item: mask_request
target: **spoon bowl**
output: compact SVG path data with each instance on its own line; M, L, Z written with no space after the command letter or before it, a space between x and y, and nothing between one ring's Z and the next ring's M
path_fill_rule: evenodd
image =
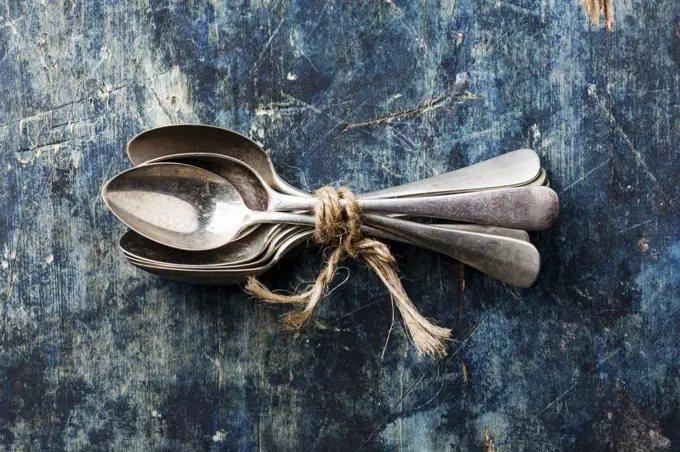
M189 251L177 249L160 244L143 236L132 230L127 231L120 239L118 245L127 258L138 261L156 265L165 265L171 267L206 267L230 265L243 265L258 259L266 250L268 245L279 235L286 232L288 225L276 225L272 228L257 228L252 234L229 243L219 248L207 251Z
M213 251L204 251L194 252L174 249L167 247L162 247L167 251L159 258L157 253L154 260L146 258L150 253L142 251L136 255L126 252L130 244L128 238L128 243L124 243L122 238L120 245L127 259L151 265L171 268L196 269L227 268L231 269L257 267L264 261L268 260L277 250L281 244L294 235L301 231L297 226L289 226L280 228L272 234L264 249L256 255L250 252L252 248L249 243L250 238L240 239L216 250L216 251L229 250L235 244L239 244L248 258L239 260L233 259L229 252L220 251L219 256L213 256ZM146 244L148 240L132 232L133 236L142 239ZM195 255L188 259L182 259L186 254ZM133 242L139 243L138 239L133 238ZM163 245L156 245L156 250ZM312 229L306 229L312 234Z
M279 246L274 254L269 260L258 267L253 267L245 269L195 269L195 270L172 268L151 265L135 261L128 261L133 265L140 269L164 278L197 284L218 285L222 286L236 284L246 281L250 277L255 277L264 273L280 261L282 257L292 249L309 238L310 234L307 230L306 232L301 232L291 237Z
M127 145L127 154L133 165L137 166L159 157L177 154L209 152L225 155L242 161L252 168L272 187L280 192L300 196L309 196L309 194L290 185L278 176L268 155L261 146L246 136L231 130L213 126L194 124L172 125L154 128L143 132L134 137Z
M225 180L214 174L196 167L174 163L146 165L121 173L106 184L102 191L102 197L112 212L122 221L138 233L159 243L185 250L205 250L219 248L234 239L245 226L252 224L251 210L246 207L243 200L235 188Z

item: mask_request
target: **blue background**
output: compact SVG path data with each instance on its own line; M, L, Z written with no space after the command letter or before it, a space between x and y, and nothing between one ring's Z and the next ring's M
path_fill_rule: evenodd
M482 450L485 426L499 450L680 450L680 243L679 239L680 103L680 6L674 0L614 2L615 31L591 23L580 2L539 0L375 1L254 0L250 1L4 1L0 8L0 442L7 450ZM189 121L231 127L263 143L285 180L309 190L328 183L369 191L451 170L525 146L537 150L563 205L558 225L532 237L545 261L537 284L528 290L515 290L434 253L394 243L407 291L424 314L455 330L448 359L436 361L416 355L398 321L389 335L392 316L389 298L377 278L362 263L346 262L350 278L323 302L311 326L298 334L281 333L277 319L287 308L260 305L235 288L194 287L159 279L127 266L115 245L125 228L107 211L98 194L103 181L130 166L123 148L137 132L156 126ZM263 279L272 287L289 288L314 278L323 258L319 248L294 251ZM468 84L463 97L454 89L457 80ZM396 114L392 122L374 119Z

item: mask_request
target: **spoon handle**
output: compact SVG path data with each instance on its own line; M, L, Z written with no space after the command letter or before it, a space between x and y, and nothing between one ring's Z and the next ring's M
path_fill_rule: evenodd
M290 224L314 226L315 224L315 219L312 215L294 213L271 211L253 211L255 210L249 212L248 216L243 227L262 223L272 224L285 223Z
M532 285L537 277L540 269L540 256L538 251L531 243L508 237L445 228L375 215L365 215L364 219L370 224L393 234L397 239L401 236L405 238L404 242L417 245L448 256L460 261L489 275L505 283L524 288Z
M425 228L434 227L467 232L472 232L481 234L502 236L528 242L530 241L528 233L522 230L497 227L493 226L484 226L472 224L463 224L465 223L455 224L446 223L438 224L420 224ZM362 233L387 240L391 240L414 245L419 245L414 242L409 240L406 236L375 227L364 225L362 227ZM438 251L436 248L431 250Z
M362 225L362 233L425 248L460 261L505 283L520 287L528 287L536 280L540 267L540 256L535 247L529 243L525 231L473 225L430 225L373 215L366 215L365 220L374 227ZM282 215L276 214L281 220L285 217L288 222L307 221L298 217L311 217L296 214ZM267 222L276 218L265 212L261 219ZM311 238L313 231L307 230L306 238Z
M443 195L384 199L358 199L359 205L365 212L388 214L404 214L414 216L430 217L493 226L529 230L538 230L545 229L553 225L559 213L559 201L556 193L548 187L536 187L532 186ZM313 211L317 202L315 198L278 194L271 197L269 211Z
M545 229L553 225L559 213L559 201L556 193L548 187L521 187L508 189L493 190L471 193L407 198L358 200L363 211L378 213L395 213L437 218L488 225L528 230L538 230Z
M380 199L411 196L423 196L456 192L465 192L523 185L529 183L540 174L540 160L536 152L530 149L520 149L476 164L410 183L358 195L362 199Z

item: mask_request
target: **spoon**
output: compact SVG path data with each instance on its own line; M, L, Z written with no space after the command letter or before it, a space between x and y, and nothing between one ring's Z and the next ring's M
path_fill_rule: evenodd
M257 210L276 210L277 199L281 202L283 196L270 188L257 172L241 161L231 157L210 153L190 153L158 157L146 163L170 162L187 164L207 170L223 178L232 184L242 196L247 194L250 202L245 204L250 208ZM403 241L403 239L385 231L381 231L380 237L390 240ZM542 170L541 175L530 186L539 185L545 178L545 170ZM259 246L262 251L268 242L262 241L251 243L251 247ZM484 226L469 225L472 229L481 228L481 233L489 233ZM278 227L277 225L261 225L260 228L270 228ZM507 236L508 230L499 234ZM374 235L375 229L367 234ZM520 232L526 235L524 231Z
M155 163L134 168L118 175L104 187L102 195L113 212L133 229L161 243L181 249L204 250L219 247L231 241L248 226L264 223L314 224L311 216L278 212L281 210L313 210L318 202L312 198L291 196L275 192L263 184L271 198L267 200L267 211L254 211L245 206L239 194L229 182L206 170L177 163ZM555 192L547 187L521 187L470 193L411 198L359 200L359 206L366 211L407 214L470 222L487 225L529 230L545 229L553 224L559 211L559 201ZM143 219L155 212L154 225ZM164 203L166 209L157 209Z
M277 263L289 250L308 239L308 232L302 232L292 237L281 245L276 252L268 262L260 267L234 271L222 270L211 270L202 272L188 271L185 269L176 269L164 267L159 267L129 260L131 264L147 272L169 279L197 284L218 285L226 285L237 284L245 281L250 277L258 276L264 273Z
M208 153L191 153L165 156L150 160L147 164L162 162L172 162L193 165L212 172L223 178L234 185L241 194L247 192L252 200L251 204L256 206L257 211L271 204L267 201L281 195L270 189L254 170L239 160L223 155ZM528 236L525 231L476 225L439 225L449 228L489 234L496 234L528 240ZM396 236L389 232L372 228L365 230L367 234L390 240L410 243L404 237ZM264 240L255 240L250 243L253 253L259 253L266 248L268 242ZM539 177L529 185L538 187L545 179L545 170L541 169ZM226 260L219 255L212 261L220 266L225 265ZM166 262L172 259L172 254L160 260ZM271 228L277 226L263 225L259 228ZM182 265L186 260L180 259L176 265ZM154 242L148 241L147 246L153 247ZM297 226L283 226L295 228Z
M310 195L289 185L278 176L269 157L261 146L248 138L232 130L211 126L192 124L154 128L140 133L128 143L127 154L134 165L139 165L161 156L199 152L209 152L227 155L242 161L259 173L268 185L280 192L300 196ZM360 198L386 198L472 191L494 188L518 186L529 183L536 178L540 170L540 161L538 155L531 149L523 149L512 152L454 171L407 184L361 195Z
M209 172L195 167L171 163L143 166L122 174L139 177L116 177L104 187L103 196L112 211L125 223L157 241L174 246L198 250L224 243L226 236L234 237L248 222L269 221L287 221L308 224L314 220L309 216L275 212L255 212L247 209L233 187L224 180ZM540 260L537 250L529 243L511 238L454 230L433 226L423 229L420 224L398 219L375 216L368 216L370 221L394 232L407 231L414 241L453 257L475 268L479 268L496 278L524 288L533 282L538 272ZM185 271L211 271L205 269L189 270Z
M212 251L203 251L195 252L179 250L180 254L173 252L173 249L156 243L137 234L130 230L120 239L119 246L130 260L142 262L150 265L177 268L195 269L204 268L226 268L235 269L256 267L260 266L262 261L267 261L275 253L277 248L286 240L302 231L299 226L282 228L272 235L261 252L257 253L255 248L251 246L245 247L249 251L253 251L247 260L236 261L229 260L229 255L223 252L220 256L212 256ZM168 250L164 252L171 259L160 259L157 252L154 259L147 259L148 251L155 251L159 249ZM135 246L143 245L146 252L134 254L126 252L130 245ZM254 233L252 237L240 239L239 242L249 241L248 245L252 244L253 238L257 243L257 238ZM195 254L191 260L181 259L183 253ZM227 248L228 244L219 250Z
M281 192L296 195L309 195L291 186L278 176L269 157L262 147L250 139L234 131L213 126L193 124L184 125L172 125L154 128L143 132L131 139L127 146L127 154L133 165L137 166L155 158L167 155L209 151L230 156L245 162L252 168L260 174L267 184Z
M217 249L206 251L187 251L165 246L153 241L130 230L121 237L118 246L128 258L152 264L193 267L199 267L209 265L222 265L227 262L233 265L242 265L257 259L277 236L286 231L289 225L279 225L278 230L276 227L268 229L258 228L252 234L229 243Z
M260 250L266 250L267 255L275 252L274 248L291 235L300 232L299 226L285 226L260 248L259 231L215 250L198 252L181 250L165 246L144 237L131 230L125 233L121 238L118 245L128 260L161 267L185 269L216 268L246 268L262 258L263 254ZM528 242L529 238L525 231L511 229L463 224L438 224L430 227L439 227L455 230L502 236ZM415 245L415 243L400 235L391 234L376 228L364 227L363 231L376 237L399 241L405 243ZM428 248L432 251L440 251L434 248ZM309 234L313 233L312 229L308 229Z
M173 162L196 166L213 173L230 182L244 198L244 203L248 199L246 206L255 210L280 211L313 210L316 204L316 200L312 200L307 196L303 197L284 194L273 190L266 182L259 173L240 160L227 156L211 153L186 153L159 157L146 163L150 164L162 162ZM360 199L360 206L365 210L375 210L370 206L380 206L396 204L395 201L382 202ZM545 170L541 169L538 176L529 186L539 186L545 181ZM378 211L384 211L385 207L380 207ZM431 215L421 213L420 215L427 216Z
M511 238L463 231L451 231L444 228L435 228L442 234L435 239L431 232L424 234L417 229L417 223L397 219L393 221L410 224L409 233L424 243L437 243L437 250L506 283L523 288L531 286L534 282L540 269L540 255L531 243ZM155 265L128 259L133 265L161 276L199 282L211 281L220 284L243 281L248 276L257 276L270 268L289 250L298 244L311 238L313 231L306 230L284 240L269 259L263 259L260 266L239 268L176 268ZM377 215L378 221L391 220ZM409 228L407 224L399 228Z
M110 189L115 188L107 201L115 212L113 197L120 201L127 201L128 207L138 210L138 214L147 215L142 212L144 206L126 194L138 184L153 183L145 193L134 193L149 199L159 197L158 202L172 203L172 198L182 202L173 211L178 217L173 220L176 224L164 229L161 235L166 234L183 221L190 219L191 204L179 199L192 191L188 188L177 190L176 186L179 180L186 185L193 177L190 187L196 189L198 193L191 193L194 205L205 200L205 205L198 210L213 209L210 190L201 194L208 187L200 187L206 178L218 185L223 183L222 194L228 198L229 204L217 199L217 207L222 208L221 216L235 214L237 221L226 221L222 241L215 241L218 234L209 230L201 231L214 240L209 244L195 234L185 237L172 237L173 243L169 243L155 234L154 240L182 249L200 250L222 245L233 239L232 231L240 232L247 226L265 222L269 223L286 222L297 224L309 224L314 220L306 216L277 214L270 210L312 210L317 202L309 198L295 197L279 194L270 190L276 204L267 203L269 212L255 212L247 208L234 188L224 180L204 170L174 163L170 164L156 164L135 168L119 175L104 188L104 197ZM415 215L427 216L528 229L542 229L552 225L560 208L555 192L545 187L530 187L481 192L469 194L446 195L430 197L382 200L362 200L359 205L367 211L404 213ZM164 167L170 181L165 188L157 183L162 176ZM197 240L203 244L182 243L182 238ZM144 175L149 175L152 179L146 179ZM233 205L230 213L229 203ZM125 214L125 208L120 213Z
M224 179L206 170L178 163L158 163L137 167L119 174L103 187L102 196L114 214L134 230L156 241L176 248L199 251L216 248L230 242L247 227L261 223L284 223L314 225L314 220L311 216L274 211L255 211L248 208L235 188ZM481 224L532 230L544 229L553 224L559 212L559 201L554 191L544 187L521 187L512 189L493 190L475 193L381 200L359 200L360 207L367 211L408 214L466 221ZM316 200L279 194L279 209L314 210Z

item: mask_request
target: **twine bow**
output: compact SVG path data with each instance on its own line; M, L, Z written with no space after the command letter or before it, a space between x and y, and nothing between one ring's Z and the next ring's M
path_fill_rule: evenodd
M248 292L264 301L272 303L296 303L305 305L303 310L288 313L283 316L283 322L286 327L292 329L299 329L308 322L315 308L325 295L328 285L332 280L339 264L346 256L363 259L374 270L390 293L392 299L399 309L410 338L418 352L437 357L446 356L445 341L450 338L451 330L434 325L420 314L406 293L398 276L396 260L385 244L377 240L363 237L360 230L362 222L361 211L355 196L349 189L326 186L316 191L315 196L318 201L315 211L315 230L314 239L317 243L335 247L326 264L319 274L314 284L303 292L291 295L283 295L271 291L258 280L250 277L245 288ZM341 200L346 201L343 207Z

